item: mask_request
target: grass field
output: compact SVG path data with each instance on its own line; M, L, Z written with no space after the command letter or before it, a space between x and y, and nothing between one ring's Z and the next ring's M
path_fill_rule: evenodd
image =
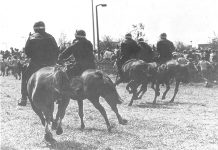
M150 88L141 100L135 101L131 107L128 106L131 96L126 92L124 83L117 87L119 94L124 100L123 104L118 106L119 111L123 118L128 119L128 124L124 126L118 124L116 116L102 98L101 103L105 108L111 123L114 127L112 133L108 133L103 117L100 114L88 100L84 100L84 119L86 127L83 131L80 128L80 120L78 114L78 109L76 101L71 101L67 109L66 115L63 121L63 127L64 133L61 135L57 135L53 132L54 137L57 142L53 144L49 144L44 141L44 129L38 117L33 111L29 103L26 107L17 107L17 101L20 97L20 81L15 79L11 76L7 77L0 77L1 118L1 150L21 150L25 149L38 150L47 150L51 149L58 150L66 150L70 149L87 150L98 149L113 150L122 149L127 150L140 149L163 150L218 150L218 87L206 88L202 84L188 85L181 85L174 103L168 103L173 94L173 85L164 102L158 98L157 105L152 105L154 93ZM161 92L165 89L161 86Z

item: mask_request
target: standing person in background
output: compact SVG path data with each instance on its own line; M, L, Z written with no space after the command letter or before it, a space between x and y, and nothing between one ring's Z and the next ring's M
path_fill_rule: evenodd
M46 66L55 65L57 61L58 56L58 52L59 50L56 42L53 36L45 32L45 26L44 22L40 21L35 23L33 27L35 33L31 34L30 34L25 46L25 51L24 51L27 57L30 58L30 62L28 66L24 72L22 73L21 86L21 92L22 96L18 103L19 106L26 106L27 100L27 83L32 74L41 68Z

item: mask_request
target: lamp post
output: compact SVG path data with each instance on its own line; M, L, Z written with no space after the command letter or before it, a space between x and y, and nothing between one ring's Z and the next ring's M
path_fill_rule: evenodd
M100 55L99 42L99 33L98 20L98 12L97 7L100 6L105 7L108 5L104 4L100 4L96 5L96 20L97 34L97 41L98 55L98 59L100 59Z
M94 19L94 13L93 4L93 0L92 1L92 17L93 31L93 49L95 49L95 32Z

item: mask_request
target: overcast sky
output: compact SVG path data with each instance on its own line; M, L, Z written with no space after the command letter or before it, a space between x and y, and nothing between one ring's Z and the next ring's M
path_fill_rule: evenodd
M124 36L127 32L131 30L132 24L137 24L141 22L145 25L145 30L146 38L150 44L155 44L159 39L159 35L163 32L167 33L169 41L182 41L189 45L191 40L194 46L199 43L207 43L214 34L214 33L218 34L218 0L94 0L94 6L101 3L107 4L107 7L98 7L100 39L105 35L109 35L114 39L118 39ZM46 31L54 36L57 42L61 33L66 33L69 40L73 40L75 31L77 29L83 29L87 32L87 37L92 43L92 17L91 0L13 0L0 0L1 3L0 8L0 49L15 47L20 48L25 45L25 41L28 37L29 32L33 32L33 24L37 21L44 21L46 26Z

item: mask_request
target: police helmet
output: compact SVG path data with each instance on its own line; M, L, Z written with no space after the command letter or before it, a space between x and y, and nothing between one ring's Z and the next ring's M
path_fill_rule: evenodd
M75 37L78 38L85 38L86 36L86 34L84 30L76 30Z
M34 31L35 30L45 29L45 25L43 21L39 21L35 23L33 27Z
M125 36L126 39L131 39L132 37L131 33L127 33Z
M163 33L159 36L162 38L166 38L167 36L167 34L165 33Z
M143 38L139 38L138 41L139 42L144 42L144 39Z

